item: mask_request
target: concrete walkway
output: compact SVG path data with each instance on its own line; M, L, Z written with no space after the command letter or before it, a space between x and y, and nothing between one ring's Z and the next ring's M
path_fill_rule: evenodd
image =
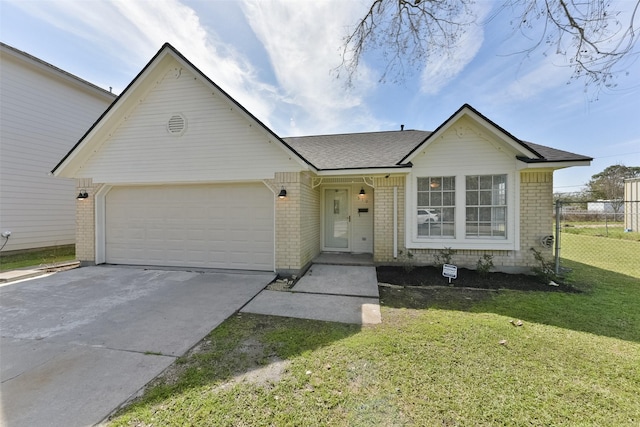
M368 266L322 265L314 264L290 291L281 291L263 290L248 304L240 312L347 323L362 324L377 324L381 323L378 288L375 267Z

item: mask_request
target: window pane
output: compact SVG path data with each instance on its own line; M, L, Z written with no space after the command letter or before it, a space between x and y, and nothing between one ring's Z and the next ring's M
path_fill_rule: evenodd
M478 205L478 192L476 191L467 191L466 194L466 204L469 205Z
M420 237L453 237L455 234L455 226L454 222L455 214L455 177L420 177L417 181L417 199L418 205L416 221L417 221L417 235Z
M418 191L427 191L429 188L429 182L428 178L418 178Z
M480 191L479 194L479 205L488 206L492 205L492 192L490 191Z
M455 177L443 177L443 183L442 187L443 191L448 191L455 190Z
M492 208L482 207L480 208L479 209L479 220L481 221L485 221L490 222L492 218Z
M492 176L490 175L479 176L480 180L480 189L491 189L492 187Z
M467 176L466 179L466 189L469 190L474 190L478 189L478 176Z
M442 193L440 192L432 192L431 195L431 202L430 206L439 206L437 207L443 206L442 199Z
M506 195L507 189L507 175L491 175L469 176L465 177L466 189L466 229L465 233L467 237L490 238L498 238L503 239L507 237L506 228L507 230L507 199Z
M454 206L455 202L455 194L452 192L444 192L442 196L443 197L442 204L444 206Z

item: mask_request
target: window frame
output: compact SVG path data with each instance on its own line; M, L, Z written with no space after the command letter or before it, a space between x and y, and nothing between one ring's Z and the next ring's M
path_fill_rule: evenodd
M492 171L472 169L453 173L450 171L421 168L419 170L415 170L406 176L406 189L405 212L406 225L405 230L405 246L409 249L442 249L446 247L459 250L518 250L520 243L520 175L517 171L508 171L500 170ZM506 204L507 208L506 225L506 238L484 237L466 237L466 177L478 175L506 175ZM437 176L455 177L455 227L454 238L427 237L418 235L418 178L439 177Z

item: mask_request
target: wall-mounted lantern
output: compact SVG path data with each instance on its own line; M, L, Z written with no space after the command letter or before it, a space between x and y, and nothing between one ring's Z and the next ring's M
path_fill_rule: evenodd
M286 198L287 194L286 188L282 187L278 195L278 198L281 199L281 200Z

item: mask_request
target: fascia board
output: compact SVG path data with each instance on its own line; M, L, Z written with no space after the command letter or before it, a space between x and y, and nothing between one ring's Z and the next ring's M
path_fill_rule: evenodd
M316 173L319 176L338 176L369 175L405 174L409 174L411 171L411 166L404 166L406 167L384 168L374 168L352 169L341 169L325 170L321 170Z
M556 170L570 167L579 166L591 166L591 160L577 161L553 162L539 162L527 163L517 160L517 169L520 170L530 169L545 170Z

